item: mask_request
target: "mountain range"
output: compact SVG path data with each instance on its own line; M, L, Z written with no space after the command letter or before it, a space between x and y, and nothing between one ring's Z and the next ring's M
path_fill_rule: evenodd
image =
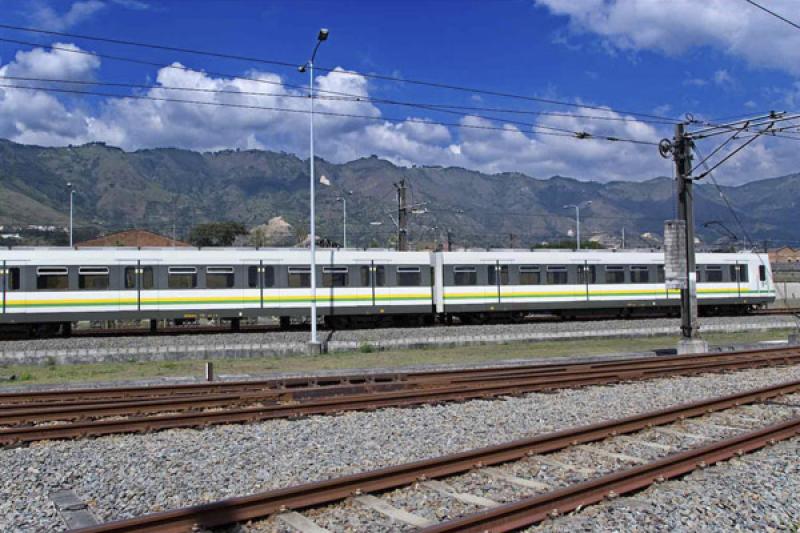
M290 224L299 241L306 235L309 189L308 161L291 154L259 150L232 150L204 153L172 148L127 151L100 143L62 147L39 147L0 140L0 225L67 225L69 200L68 181L75 187L75 232L88 236L137 226L184 239L195 224L232 219L252 228L278 216ZM574 209L564 206L592 202L581 210L582 236L615 241L624 229L629 245L657 243L664 221L675 217L674 182L666 176L642 181L596 182L557 176L541 179L518 173L488 174L462 168L421 166L402 167L375 156L339 164L316 160L316 173L324 177L317 187L318 234L333 241L342 241L342 197L347 199L348 239L350 246L391 245L394 239L397 208L395 183L405 179L410 207L410 239L412 243L440 241L449 230L454 245L528 247L540 242L570 239L575 227ZM751 181L743 185L718 187L708 182L695 186L695 215L699 236L708 243L734 240L796 244L800 222L800 173Z

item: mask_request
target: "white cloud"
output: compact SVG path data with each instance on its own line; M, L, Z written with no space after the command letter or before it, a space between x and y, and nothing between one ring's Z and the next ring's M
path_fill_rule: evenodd
M59 13L47 4L39 3L34 7L30 17L36 24L49 30L62 31L70 28L90 18L96 13L104 8L105 4L99 0L81 0L73 3L65 13Z
M589 132L593 135L654 141L673 135L668 126L650 124L610 110L577 107L561 116L540 116L533 127L501 123L476 116L461 118L460 126L450 127L428 122L424 115L402 115L402 108L386 111L389 116L407 117L397 122L385 119L381 110L369 101L370 87L366 78L338 70L315 78L317 91L356 94L365 100L319 99L315 106L316 153L330 161L343 162L375 154L401 164L451 165L491 172L520 171L539 178L557 174L587 179L644 179L671 173L670 162L659 157L655 146L547 135L543 127ZM97 109L84 106L84 100L37 91L0 89L0 136L22 143L61 145L98 140L127 149L171 146L199 150L250 148L287 151L306 157L308 146L308 99L304 90L286 87L282 82L298 83L271 72L251 71L243 74L247 79L220 78L176 64L156 72L154 88L132 93L139 96L241 106L231 107L127 98L106 98ZM96 56L38 49L18 53L13 61L0 67L0 73L70 79L90 79L101 64ZM796 161L795 148L772 138L734 158L717 177L722 182L789 173ZM176 91L168 87L196 88L212 92ZM613 120L588 120L585 115ZM59 48L77 48L71 44L59 44Z
M753 66L777 68L794 74L800 74L800 32L752 6L733 4L732 0L672 0L665 2L653 0L535 0L536 4L547 8L554 14L568 16L573 31L594 33L601 37L604 45L613 50L654 50L670 55L678 55L692 48L708 46L743 59ZM780 13L792 14L797 12L796 0L772 0L769 7Z

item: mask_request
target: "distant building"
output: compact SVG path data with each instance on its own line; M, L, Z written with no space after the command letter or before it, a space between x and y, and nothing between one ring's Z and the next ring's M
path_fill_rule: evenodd
M189 243L169 238L150 231L138 229L132 229L106 235L87 241L76 243L76 247L81 248L96 247L191 247Z
M800 249L797 249L787 246L786 246L768 251L770 263L774 264L781 263L796 263L800 262Z

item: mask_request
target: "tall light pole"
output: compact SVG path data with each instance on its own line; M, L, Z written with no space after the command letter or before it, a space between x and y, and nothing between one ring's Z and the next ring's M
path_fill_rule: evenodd
M73 201L76 191L72 183L68 181L67 186L69 190L69 245L71 249L73 246Z
M581 250L580 225L580 211L581 207L587 207L591 205L593 201L587 201L580 204L567 204L562 207L566 209L569 208L574 208L576 213L576 250Z
M317 312L316 289L316 242L315 219L315 183L314 160L314 128L313 63L317 52L322 42L328 39L329 31L323 28L319 31L316 44L309 60L306 64L299 67L300 72L309 71L310 132L310 156L309 160L310 174L310 259L311 308L311 335L309 349L314 353L318 353L320 345L317 336Z
M346 208L347 200L346 196L352 195L354 191L345 191L344 195L336 197L336 200L342 202L343 208L343 248L347 248L347 210Z

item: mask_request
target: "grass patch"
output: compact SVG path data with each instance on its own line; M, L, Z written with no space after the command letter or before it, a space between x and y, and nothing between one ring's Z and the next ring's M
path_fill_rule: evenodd
M364 342L356 351L325 354L317 356L294 356L239 359L213 359L216 374L267 374L273 372L311 372L323 370L342 370L350 368L386 368L430 364L465 364L510 359L531 359L573 355L580 356L624 352L637 352L674 347L679 338L670 336L632 338L569 340L528 343L509 343L448 348L431 348L407 350L377 351L374 345ZM204 360L125 362L115 362L92 364L55 364L55 359L48 358L43 365L16 365L0 366L0 377L18 376L15 381L0 380L0 387L18 384L127 380L182 376L204 376ZM711 344L740 344L771 340L786 339L793 329L731 333L710 333L703 336Z

